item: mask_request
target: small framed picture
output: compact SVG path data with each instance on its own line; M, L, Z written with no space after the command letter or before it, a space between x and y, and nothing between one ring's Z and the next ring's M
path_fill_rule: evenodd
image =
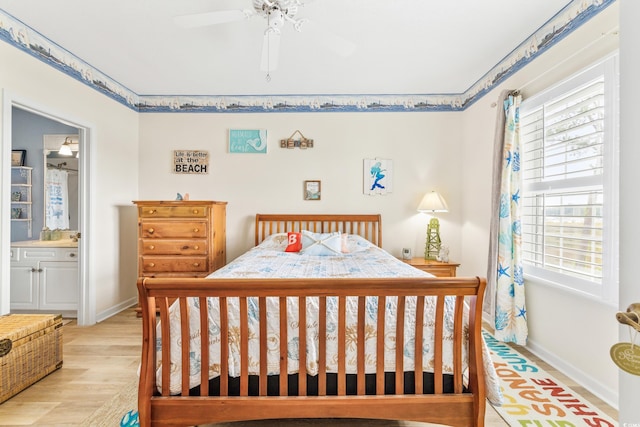
M305 180L304 183L304 200L321 200L321 181L317 180Z
M26 158L26 150L12 150L11 161L11 166L24 166Z

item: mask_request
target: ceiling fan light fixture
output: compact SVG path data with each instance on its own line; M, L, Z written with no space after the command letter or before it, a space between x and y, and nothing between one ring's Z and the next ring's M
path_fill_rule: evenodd
M284 24L284 15L279 9L274 9L268 13L267 17L267 21L268 25L267 31L276 31L279 33Z
M179 25L188 28L237 21L253 16L258 16L266 21L266 28L263 34L263 39L260 69L266 72L266 82L271 80L270 72L277 69L281 33L287 22L298 32L305 32L315 36L319 43L334 51L339 55L345 57L350 56L355 50L354 44L336 35L331 34L306 18L297 18L298 9L305 4L305 0L252 0L253 10L224 10L199 14L185 15L174 18Z

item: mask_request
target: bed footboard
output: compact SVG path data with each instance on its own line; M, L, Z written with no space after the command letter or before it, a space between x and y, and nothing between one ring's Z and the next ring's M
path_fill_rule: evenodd
M486 280L477 278L314 279L213 279L145 278L137 281L143 317L143 340L138 405L141 426L193 425L220 422L280 418L370 418L421 421L457 426L483 426L485 410L485 389L482 359L481 310ZM279 373L291 373L292 346L287 336L291 322L301 325L316 324L317 337L308 336L307 327L299 327L294 355L297 360L295 396L289 390L290 375L278 375L277 396L267 390L267 352L278 352ZM155 374L159 364L156 344L161 342L161 361L170 360L171 347L169 302L175 299L180 311L172 314L172 322L179 322L180 338L179 346L181 380L178 393L170 388L170 371L179 364L161 363L160 374ZM318 305L317 318L309 319L306 310L278 310L276 322L279 326L279 341L275 347L268 339L267 318L277 315L268 308L271 302L285 308L291 300L301 309L311 302ZM405 343L405 335L413 337L412 345L394 345L393 394L386 394L385 351L389 354L389 343L384 336L392 327L395 334L395 342ZM190 382L194 334L200 338L198 365L202 367L199 379L198 396L193 396L193 386ZM426 394L422 367L432 363L423 359L424 346L433 346L431 394ZM373 395L367 384L366 360L374 361L375 384ZM220 317L213 329L208 309L195 310L191 307L210 307L213 298ZM348 300L357 303L357 320L352 325L347 322ZM259 342L259 362L251 361L249 348L251 338ZM258 369L257 397L250 394L251 371ZM219 390L216 396L210 396L210 372L219 379ZM229 396L229 376L239 380L239 395ZM443 367L443 357L449 345L453 349L452 366ZM337 324L327 319L327 305L336 306ZM308 395L308 373L317 378L313 395ZM414 379L408 394L404 374L412 370ZM335 391L327 387L327 375L336 375ZM445 328L453 328L452 343L442 338ZM237 319L229 319L231 301L238 307ZM388 306L393 300L395 320L389 321ZM239 370L230 354L233 348L239 355ZM328 347L338 347L331 361L327 359ZM348 377L355 375L356 385L347 390ZM442 379L451 376L451 390L447 390ZM213 340L218 357L215 361L209 344ZM412 367L405 369L407 354L412 355ZM425 337L425 326L433 329L432 338ZM317 351L311 351L307 343L317 342ZM366 302L376 300L374 314ZM376 345L365 347L366 339L374 339ZM434 309L424 310L427 299ZM330 373L326 367L336 365L337 369ZM309 354L317 354L317 359L307 360ZM354 366L355 372L348 372L348 363ZM317 372L309 372L308 366L317 367ZM212 329L220 337L212 340ZM257 335L253 328L259 324Z

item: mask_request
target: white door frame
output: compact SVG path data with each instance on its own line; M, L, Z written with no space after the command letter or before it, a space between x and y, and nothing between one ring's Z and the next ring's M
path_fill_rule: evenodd
M24 99L5 89L3 93L1 130L2 148L0 152L0 163L2 167L2 172L0 176L0 209L1 214L0 234L0 314L10 313L10 238L11 234L10 211L10 198L11 172L10 165L12 141L12 108L16 107L61 123L78 128L81 146L78 171L79 181L79 229L81 236L79 243L79 295L77 319L78 325L89 326L96 323L96 314L95 289L93 285L91 263L92 244L91 237L92 233L91 214L93 203L91 196L94 180L92 175L93 167L95 136L94 126L83 121L72 118L70 114L48 106L43 106L31 100Z

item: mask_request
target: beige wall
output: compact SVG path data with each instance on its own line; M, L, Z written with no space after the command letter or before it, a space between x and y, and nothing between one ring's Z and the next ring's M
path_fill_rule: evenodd
M494 105L502 89L521 89L524 99L584 68L618 48L618 35L602 35L616 29L618 24L618 4L614 4L520 71L464 112L463 164L465 165L463 183L463 221L461 225L463 272L470 274L480 270L486 275L491 177L493 137L497 111ZM533 351L615 406L618 398L618 370L609 357L609 348L618 341L617 324L614 317L617 307L553 288L527 279L526 290L529 334L528 347Z
M146 199L174 199L177 193L190 193L190 198L228 201L227 232L228 261L235 258L253 245L253 218L256 213L381 213L383 217L383 247L398 257L403 247L411 247L416 255L423 254L428 217L416 211L422 195L434 189L440 191L449 203L450 213L440 215L442 240L451 247L451 259L460 260L460 233L458 224L461 218L462 168L459 158L461 143L461 115L457 113L346 113L184 114L141 114L140 160L140 197ZM363 194L363 159L376 157L393 159L393 193L385 195L370 196ZM227 147L227 132L232 129L268 129L268 154L229 154ZM211 171L206 175L176 175L171 170L172 152L177 149L209 150ZM306 137L314 139L314 148L305 150L279 148L279 140L288 138L296 130L300 130ZM303 180L321 180L322 195L320 201L304 201L302 196Z
M94 132L91 136L93 159L89 166L95 179L91 183L91 227L81 242L91 246L91 269L88 273L88 282L95 292L95 311L98 320L113 313L113 309L127 301L135 301L137 297L134 284L136 275L135 252L130 250L130 245L123 242L131 233L123 235L120 230L131 229L130 219L120 209L120 205L129 205L138 195L138 114L79 82L2 41L0 45L0 87L5 98L10 97L19 99L32 108L53 113L57 116L91 127ZM2 263L8 267L9 228L8 215L2 215ZM4 311L8 311L8 295L9 273L8 268L3 268L1 303ZM9 142L3 145L3 165L8 165ZM3 109L3 133L11 121L6 119L9 112ZM8 212L6 201L9 192L3 192L3 212ZM9 181L2 179L3 187ZM34 236L40 231L34 229ZM135 233L135 216L133 225Z
M638 262L638 243L640 239L640 222L637 217L640 206L637 186L639 181L638 162L640 158L640 145L637 138L640 133L640 122L638 118L638 100L640 96L640 86L637 81L640 74L640 58L638 54L638 42L640 38L640 2L622 1L620 10L621 32L621 102L620 195L620 228L621 232L620 245L620 297L619 308L624 311L632 303L640 303L640 287L636 278ZM620 370L620 426L640 425L640 406L637 398L640 394L640 376L630 374ZM620 342L628 342L632 339L630 335L630 327L620 326L619 331ZM636 336L634 343L639 344Z

